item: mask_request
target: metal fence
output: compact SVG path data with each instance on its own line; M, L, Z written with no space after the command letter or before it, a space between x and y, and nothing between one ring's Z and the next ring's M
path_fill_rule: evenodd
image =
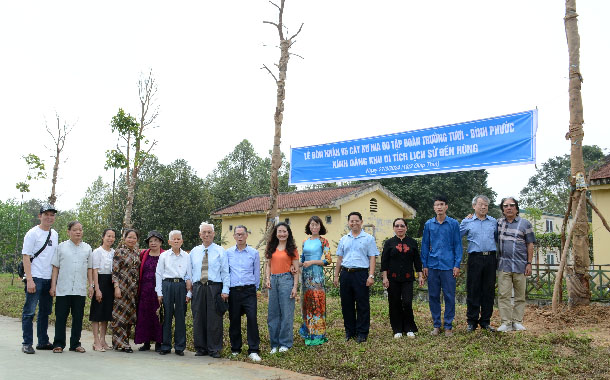
M532 270L532 275L527 278L526 294L526 298L532 300L552 300L553 291L559 264L535 264ZM610 301L610 265L592 265L589 272L590 278L591 301L609 303ZM332 295L338 295L338 289L332 286L334 278L335 263L324 267L324 270L327 292ZM456 294L459 298L463 299L466 293L466 285L467 267L463 263L456 285ZM376 280L374 284L371 288L371 295L383 295L385 291L382 285L381 276L379 272L379 264L376 267ZM562 284L563 290L563 298L567 301L567 293L565 277ZM427 287L422 288L415 288L427 293ZM260 282L264 282L263 277Z

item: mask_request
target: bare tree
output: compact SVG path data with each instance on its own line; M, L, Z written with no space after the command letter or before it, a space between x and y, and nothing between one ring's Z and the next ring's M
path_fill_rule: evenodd
M60 155L64 148L65 142L67 135L71 132L72 128L70 125L70 127L64 122L63 126L61 126L59 114L56 114L57 127L56 132L51 131L47 124L46 129L53 140L54 146L51 150L54 151L54 162L52 180L52 186L51 193L47 201L52 205L54 205L57 199L56 192L56 187L58 175L58 171L60 160Z
M266 215L267 219L266 224L265 233L257 248L267 241L270 234L275 224L276 219L278 216L278 173L282 163L280 146L281 140L281 130L283 118L285 94L286 76L289 58L292 54L302 59L302 57L289 51L303 27L303 22L297 32L287 38L284 33L286 28L283 22L285 0L281 0L280 6L270 1L270 3L278 9L278 22L266 21L262 22L276 27L278 32L280 42L279 46L280 52L280 57L279 62L275 65L279 71L277 77L270 68L265 65L261 69L266 69L275 81L277 86L276 101L276 107L274 115L275 132L273 143L271 167L270 196L269 210Z
M127 196L123 227L132 228L132 219L135 188L140 170L157 141L150 142L146 139L145 134L154 122L158 115L158 107L155 103L157 90L157 85L151 69L147 76L142 78L138 82L138 89L141 108L140 111L139 122L132 116L119 109L118 114L113 117L111 123L112 131L117 131L125 144L124 148L117 145L116 149L106 151L106 169L111 168L126 169Z
M566 11L564 19L569 56L569 104L570 118L569 131L565 137L571 141L571 182L576 191L571 195L572 209L577 211L573 214L574 223L572 230L573 264L566 268L567 278L568 295L570 305L588 304L590 300L590 292L588 268L590 264L588 234L589 229L587 217L586 203L581 208L580 201L582 196L586 196L586 182L582 148L582 143L584 135L583 126L583 108L581 92L582 76L580 72L580 41L576 9L576 0L566 0ZM565 244L570 245L569 237Z

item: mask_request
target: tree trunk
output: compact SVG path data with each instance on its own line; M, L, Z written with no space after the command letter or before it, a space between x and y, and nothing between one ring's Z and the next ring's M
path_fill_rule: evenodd
M571 143L571 170L572 182L578 192L586 192L585 175L585 170L582 151L582 141L584 136L583 127L583 109L581 91L582 77L580 71L579 55L580 41L578 30L576 7L576 0L566 0L566 11L564 21L569 54L569 99L570 123L568 137ZM584 305L589 304L590 300L589 276L588 271L590 263L589 254L587 207L577 207L581 195L576 193L571 196L572 210L578 210L577 214L573 216L574 223L573 227L573 264L567 268L567 286L570 305Z

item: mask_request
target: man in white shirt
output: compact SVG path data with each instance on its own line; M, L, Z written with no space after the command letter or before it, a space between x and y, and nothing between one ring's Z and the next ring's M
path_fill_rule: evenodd
M46 204L41 207L39 215L40 224L29 230L25 235L22 252L22 257L25 275L25 301L22 314L22 329L23 335L22 352L29 354L34 354L33 343L33 318L38 304L39 309L37 318L37 335L38 343L35 349L42 350L52 350L54 346L50 343L47 331L48 327L48 317L52 310L53 299L50 293L52 268L51 261L58 243L58 233L51 228L55 220L56 209L51 204ZM39 255L34 259L35 254L40 251Z
M156 285L155 289L158 295L159 303L163 305L165 313L163 323L163 342L159 354L164 355L171 352L172 342L172 335L171 331L172 323L172 318L175 319L174 340L174 345L175 355L184 356L184 350L186 347L186 327L185 323L186 305L190 299L186 293L191 291L191 281L192 275L189 255L181 249L183 242L181 231L174 230L169 233L169 242L171 249L162 253L159 258L156 269Z
M208 355L219 359L223 344L223 317L224 311L217 310L216 301L219 296L223 302L227 302L229 297L229 288L230 284L229 269L227 256L223 248L213 242L215 233L213 225L203 221L200 226L199 234L203 244L193 248L189 255L192 268L192 295L187 293L187 297L192 297L191 305L193 317L193 339L196 352L194 356L203 356Z

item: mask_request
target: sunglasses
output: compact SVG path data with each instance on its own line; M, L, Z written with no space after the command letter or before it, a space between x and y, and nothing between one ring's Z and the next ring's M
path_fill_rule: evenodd
M509 204L503 204L502 206L503 208L516 207L516 204L515 203L511 203Z

